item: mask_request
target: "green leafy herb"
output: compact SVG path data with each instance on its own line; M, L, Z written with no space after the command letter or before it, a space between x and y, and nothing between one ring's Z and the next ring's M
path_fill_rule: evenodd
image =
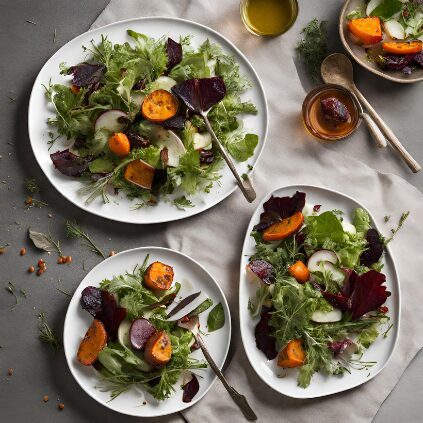
M29 229L28 231L29 237L35 246L36 247L45 251L50 252L56 252L60 257L63 256L59 241L54 241L50 233L47 236L46 234Z
M189 313L188 317L196 316L202 313L212 306L213 304L213 300L209 298L208 298L202 302L202 303Z
M372 16L376 16L382 19L383 20L387 20L391 18L392 16L401 11L403 7L403 3L399 0L382 0L382 2L372 11L370 15Z
M39 192L39 188L37 184L35 179L31 178L25 178L24 181L24 186L27 192L32 194L35 193Z
M302 31L303 37L298 43L296 48L304 64L308 74L313 81L318 81L320 78L320 66L324 58L327 54L327 35L326 22L324 21L320 22L315 18L307 24L307 25Z
M43 342L51 346L51 348L55 351L61 350L61 344L58 338L53 331L49 326L46 321L46 317L44 312L40 312L38 316L39 324L39 339Z
M188 199L184 196L182 196L173 200L173 204L179 209L181 210L185 210L186 208L190 208L194 207L194 204Z
M346 17L346 21L347 19L348 21L354 19L362 18L366 17L366 15L365 10L363 6L359 7L358 7L350 12Z
M254 299L250 298L248 302L248 308L250 312L252 317L257 317L260 313L264 304L269 300L271 296L270 292L269 285L263 284L257 288L256 294Z
M223 327L225 323L225 315L223 307L221 303L219 303L211 310L208 316L207 321L207 327L209 332L212 332L217 330Z
M405 211L407 212L403 212L399 220L398 224L396 228L391 229L391 233L392 235L384 240L384 244L386 245L391 242L398 231L402 228L404 223L408 217L410 213L409 211Z
M67 232L67 238L78 238L83 240L83 244L87 246L93 252L100 256L104 259L106 259L105 255L99 247L93 242L88 234L75 222L70 221L66 221L65 225Z

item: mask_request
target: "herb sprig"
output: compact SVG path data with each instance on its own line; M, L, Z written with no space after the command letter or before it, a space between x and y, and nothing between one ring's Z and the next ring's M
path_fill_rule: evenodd
M313 81L316 82L320 79L320 66L324 58L327 54L327 34L326 21L320 21L316 18L307 24L307 26L300 32L303 34L303 38L298 43L296 49L300 56L308 74Z
M47 323L45 314L42 310L38 315L39 325L39 339L43 342L51 346L55 352L61 349L61 344L58 338L54 332Z
M71 239L74 238L78 238L83 240L83 244L89 247L91 251L102 257L104 260L106 257L102 250L93 242L88 234L75 222L70 221L66 221L66 225L67 237Z

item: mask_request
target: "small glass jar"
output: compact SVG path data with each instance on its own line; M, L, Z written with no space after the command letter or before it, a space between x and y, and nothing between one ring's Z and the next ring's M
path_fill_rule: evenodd
M287 31L293 25L297 18L298 14L298 4L297 0L240 0L240 14L243 22L248 31L255 35L265 37L272 37L280 35Z
M302 113L303 121L307 130L314 136L320 139L328 141L337 141L345 138L352 134L361 122L360 115L360 107L356 98L351 92L341 86L333 84L328 84L317 87L309 92L304 101L302 107ZM332 97L336 98L345 105L349 113L349 119L345 122L340 122L332 121L324 117L320 101Z

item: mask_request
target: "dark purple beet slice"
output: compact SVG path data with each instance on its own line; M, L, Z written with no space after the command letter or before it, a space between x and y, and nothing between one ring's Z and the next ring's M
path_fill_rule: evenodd
M50 155L52 161L55 167L63 174L67 176L71 176L76 177L81 175L87 169L90 162L92 160L91 157L80 157L72 153L67 149L65 150L56 152Z
M115 297L107 291L103 290L101 291L102 301L102 309L96 316L105 326L107 332L111 340L116 339L118 328L121 322L126 316L126 309L118 306Z
M192 379L187 383L183 386L183 396L182 401L186 403L187 403L191 402L195 395L198 393L199 389L199 383L197 378L193 373L192 375Z
M341 101L334 97L323 99L320 101L323 114L326 119L331 120L337 122L347 122L350 118L350 114L347 108Z
M87 286L82 292L80 301L82 308L86 310L94 317L101 311L102 307L102 297L100 289L92 286Z
M366 235L367 245L367 249L361 254L360 259L360 264L369 267L375 263L379 260L383 253L383 244L380 238L379 232L375 229L372 228L368 230Z
M147 319L143 318L138 318L132 322L129 333L130 340L132 348L139 350L143 349L149 338L155 333L156 329Z
M151 144L150 140L144 137L133 131L127 129L126 133L125 133L129 140L131 149L138 148L147 148Z
M415 61L415 54L401 55L395 55L391 54L393 55L377 56L376 62L380 68L390 70L401 70L406 67L411 65L413 61Z
M170 38L169 37L166 46L166 51L168 59L167 70L169 71L175 66L181 62L183 57L182 47L180 43L177 42Z
M263 205L264 212L260 216L260 220L259 224L255 225L253 229L255 231L262 231L274 223L291 216L297 212L303 210L305 203L306 194L298 191L291 197L288 196L284 197L275 197L272 195Z
M180 130L184 129L185 125L186 117L182 115L177 115L160 123L160 125L164 127L165 129L176 130Z
M212 78L190 79L182 82L172 88L172 92L183 101L190 111L199 114L208 110L224 98L226 94L226 87L222 77L210 77Z
M276 345L276 341L274 337L270 335L270 330L269 321L271 317L271 313L267 311L261 314L261 318L257 325L256 324L255 333L256 345L258 349L262 351L266 357L270 360L274 359L277 355Z
M260 259L252 260L247 265L250 271L254 273L262 282L268 285L272 284L275 280L275 269L271 264L264 260Z
M101 82L106 71L106 67L102 64L98 64L80 63L80 64L73 66L68 69L68 73L73 75L72 83L78 87L88 87L93 86Z
M214 160L214 155L213 150L209 150L201 149L199 150L200 156L200 164L211 164Z

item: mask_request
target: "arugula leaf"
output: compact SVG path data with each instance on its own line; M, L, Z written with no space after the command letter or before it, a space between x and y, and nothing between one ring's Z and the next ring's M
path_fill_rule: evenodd
M225 323L225 315L223 307L221 303L219 303L211 310L208 316L207 321L207 327L209 332L212 332L217 330L223 327Z

